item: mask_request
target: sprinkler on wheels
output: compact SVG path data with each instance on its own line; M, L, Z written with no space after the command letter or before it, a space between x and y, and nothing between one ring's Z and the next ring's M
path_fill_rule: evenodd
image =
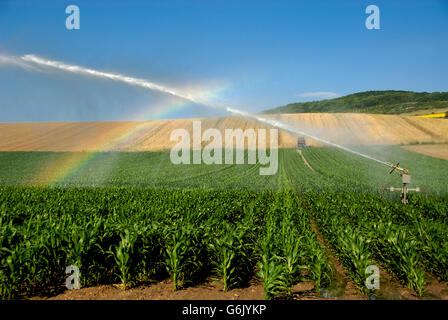
M392 192L395 191L401 191L401 201L404 205L408 203L408 199L407 195L409 191L421 192L420 191L422 190L418 187L414 188L408 188L408 186L411 182L411 175L410 175L408 170L404 168L401 168L398 162L396 165L392 163L387 163L388 166L392 168L392 170L388 173L391 174L396 170L399 171L402 178L402 187L383 187L382 190L383 196L384 194L384 190L387 190Z

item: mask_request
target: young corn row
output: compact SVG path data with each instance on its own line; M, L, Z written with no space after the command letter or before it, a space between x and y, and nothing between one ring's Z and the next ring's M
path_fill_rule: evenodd
M331 279L331 268L328 262L324 249L319 243L311 229L308 218L304 213L297 196L286 190L286 196L281 197L277 196L266 217L263 237L259 243L259 247L261 259L257 265L259 270L258 275L263 281L265 299L271 299L277 297L292 297L291 287L296 283L305 279L304 270L307 270L308 278L313 280L317 293L322 286L328 285Z
M95 189L89 188L70 189L29 188L3 187L1 191L2 203L10 203L9 207L2 205L0 213L0 296L7 299L36 294L43 291L57 292L64 288L67 266L72 265L79 267L81 287L120 282L125 290L139 282L170 277L175 291L191 284L200 283L210 276L217 276L222 282L224 290L245 286L256 276L257 270L261 272L263 281L267 283L277 277L267 276L257 269L257 262L264 261L262 255L267 253L265 249L260 250L260 236L265 229L265 222L271 220L269 224L281 238L275 239L275 251L269 252L268 259L275 264L280 261L279 277L285 280L286 291L299 280L302 268L307 265L314 250L320 253L322 266L327 263L317 245L304 215L300 215L300 205L296 203L297 195L290 192L263 192L173 191L120 188ZM316 269L311 274L318 288L323 282L326 267L320 267L322 271ZM267 298L275 297L278 289L271 290L266 284ZM273 223L279 223L280 231Z
M448 227L444 224L443 201L435 202L436 213L428 214L431 204L415 197L407 207L371 195L346 193L325 194L310 192L300 197L292 191L285 190L280 192L167 190L129 188L54 188L0 187L0 296L5 299L64 289L67 265L76 265L80 270L81 286L120 282L125 290L142 281L171 278L174 290L203 281L210 276L219 278L225 290L245 286L256 276L263 281L266 299L292 297L291 286L305 279L313 280L316 290L328 286L331 276L331 269L324 250L311 229L309 213L319 226L323 235L335 250L358 286L364 289L365 269L374 259L421 296L425 280L424 272L430 272L447 280L448 244Z
M362 292L368 293L365 283L366 276L365 271L368 266L372 264L371 256L368 250L368 242L361 234L357 228L350 225L327 207L328 202L323 201L318 195L309 196L308 201L309 208L324 237L335 250L340 259L346 267L346 269L354 281Z
M351 271L355 281L362 287L365 278L364 271L366 266L371 263L373 258L388 270L398 279L421 296L425 282L425 272L430 272L446 280L448 275L446 266L448 261L448 227L444 224L438 223L428 218L426 212L421 213L414 205L405 206L385 200L373 195L365 195L345 193L336 193L323 195L310 192L307 196L308 207L314 214L315 218L323 228L325 235L341 255L342 259Z

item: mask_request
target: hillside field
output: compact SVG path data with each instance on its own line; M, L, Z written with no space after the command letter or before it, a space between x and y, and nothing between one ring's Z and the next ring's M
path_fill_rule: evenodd
M177 141L170 141L170 134L173 130L181 128L187 130L192 137L192 129L193 121L201 121L202 131L211 128L216 128L224 135L225 129L271 129L265 125L252 120L233 117L217 117L219 118L197 119L158 120L142 122L70 122L0 123L0 151L52 151L56 152L71 151L164 151L169 150L175 145ZM268 115L263 116L280 120L326 140L345 145L395 145L419 143L448 143L448 122L444 119L431 119L408 116L372 114L355 114L308 113L304 114L290 114ZM297 136L291 133L280 130L278 144L279 148L295 148ZM307 143L314 146L322 146L321 142L307 139ZM267 140L268 146L270 141L268 132Z

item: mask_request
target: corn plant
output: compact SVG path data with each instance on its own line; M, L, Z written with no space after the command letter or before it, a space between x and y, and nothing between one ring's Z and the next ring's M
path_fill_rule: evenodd
M121 239L119 243L115 248L115 250L111 251L116 263L119 270L119 277L123 286L123 289L126 290L132 282L132 275L131 271L132 255L134 251L134 245L137 239L136 233L129 230L125 230L123 234L120 235Z
M290 289L296 282L302 279L301 275L301 271L307 267L304 263L304 257L305 253L302 248L303 237L298 235L295 231L294 227L291 220L283 220L282 223L281 240L281 244L282 256L284 260L285 276L287 287ZM289 290L289 296L291 293Z
M366 278L365 271L370 264L371 266L371 260L368 248L368 241L353 229L345 228L344 230L340 229L341 231L339 238L341 247L342 255L347 264L351 265L351 269L350 271L353 277L356 282L360 287L362 291L366 291L365 282Z
M227 223L224 226L222 235L213 239L213 242L208 245L217 259L213 262L218 276L222 279L224 292L237 285L241 281L240 276L237 271L238 266L236 266L241 255L244 255L243 240L245 230L234 227Z
M136 230L138 237L136 245L136 258L138 261L136 268L137 277L141 280L148 280L155 276L160 276L163 262L163 259L161 253L162 244L161 242L160 227L157 223L152 223L146 226L140 225Z
M24 278L20 268L23 262L20 249L17 247L13 249L2 248L3 253L2 256L2 280L1 284L2 288L2 297L9 299L13 299L22 289L23 278Z
M290 291L289 282L285 277L285 269L284 264L280 257L276 256L269 256L266 254L262 254L262 259L257 265L259 270L258 275L263 281L264 295L264 299L268 300L272 299L277 296L281 296L286 294Z
M202 241L198 231L192 225L188 224L187 225L177 226L171 230L167 229L166 246L164 251L165 257L166 268L170 275L173 283L173 290L177 290L183 286L186 282L191 280L203 267L205 262L203 259L204 250Z
M318 172L332 174L319 157L311 155L310 162L316 165L317 172L297 180L293 173L289 178L288 170L299 168L296 161L284 163L277 178L252 182L257 191L241 190L185 190L146 188L120 187L110 186L99 188L69 186L49 188L23 187L0 187L0 295L3 300L38 294L64 288L65 268L73 264L81 268L81 281L84 286L111 283L119 279L125 289L140 281L171 277L175 291L190 284L200 283L213 272L222 279L225 290L247 284L256 273L262 279L266 299L291 297L291 287L306 276L313 281L317 290L330 282L330 269L325 250L311 229L310 218L319 226L319 232L335 252L357 285L364 286L365 268L372 258L399 280L420 295L424 293L425 271L447 280L448 246L446 220L446 197L435 198L435 202L418 199L405 206L369 193L329 192L335 185L331 182L318 191L309 191L297 196L296 191L317 186ZM228 169L219 171L225 179L221 186L231 186L235 181L233 173ZM193 175L180 180L200 187L204 180ZM282 191L262 190L266 185L275 186L277 182L282 184ZM162 181L165 176L151 184L163 183L175 185L174 181ZM333 159L323 150L320 154L328 161ZM361 183L350 181L361 192ZM295 186L295 190L285 189L284 185ZM289 157L288 152L281 151L280 156ZM339 178L338 182L347 185L345 180ZM250 177L250 171L240 171ZM238 183L246 183L245 179L239 179Z
M267 301L278 296L287 296L290 292L290 288L291 280L288 278L286 266L284 258L275 254L277 250L275 236L275 226L272 224L275 219L270 222L268 220L267 233L265 236L260 242L261 259L257 264L258 271L257 275L263 280L264 297Z
M413 238L408 237L403 230L394 230L391 223L386 224L380 224L376 226L376 230L381 236L378 240L378 245L379 254L382 259L396 275L406 283L408 287L416 292L418 296L422 296L423 292L423 288L426 282L424 272L419 267L418 251L416 251L417 243Z
M310 237L310 240L308 240L307 253L307 260L308 258L307 267L311 278L315 286L315 289L318 293L322 287L329 284L331 280L331 268L328 262L328 259L323 248L320 245L314 238Z

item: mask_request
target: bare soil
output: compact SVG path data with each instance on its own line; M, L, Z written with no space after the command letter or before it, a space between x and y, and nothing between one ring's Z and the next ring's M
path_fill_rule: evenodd
M224 292L221 282L208 279L205 283L175 291L173 291L172 281L168 279L160 282L142 284L127 290L123 290L121 284L102 285L91 287L82 288L78 290L65 290L55 295L44 295L28 297L29 300L263 300L264 292L261 282L254 279L247 288L238 288ZM320 300L324 299L351 300L365 300L370 297L362 295L346 273L345 269L334 254L329 250L329 259L335 270L335 277L333 286L320 292L316 292L314 285L311 281L300 282L292 287L292 300ZM375 295L377 299L396 300L413 300L420 299L416 295L396 281L386 272L381 271L381 282L379 292ZM448 299L448 285L427 274L428 283L425 287L425 292L422 299ZM319 241L325 242L319 235Z
M430 144L426 145L413 145L403 146L404 149L412 151L433 157L448 160L448 144Z
M424 291L423 298L428 299L439 299L448 300L448 283L441 281L434 276L432 275L426 274L426 280L427 282L424 288Z
M235 289L224 292L222 286L219 282L211 281L195 286L175 291L173 291L173 286L171 280L164 280L164 281L140 285L130 289L124 290L120 284L105 285L83 288L76 290L66 290L62 293L51 297L40 296L31 298L33 300L45 299L54 300L263 300L263 288L261 284L254 282L247 288L239 289Z
M29 298L31 300L136 300L263 300L264 294L262 285L258 280L253 280L249 287L233 289L225 292L221 283L210 279L203 284L173 291L172 281L168 279L163 281L150 284L143 284L127 290L123 290L121 285L117 284L96 286L94 287L82 288L78 290L67 290L54 296L48 296L42 295ZM297 284L292 287L292 299L297 300L313 300L322 299L319 293L315 290L312 282L306 281ZM339 297L341 300L350 296ZM361 298L357 296L353 298Z

